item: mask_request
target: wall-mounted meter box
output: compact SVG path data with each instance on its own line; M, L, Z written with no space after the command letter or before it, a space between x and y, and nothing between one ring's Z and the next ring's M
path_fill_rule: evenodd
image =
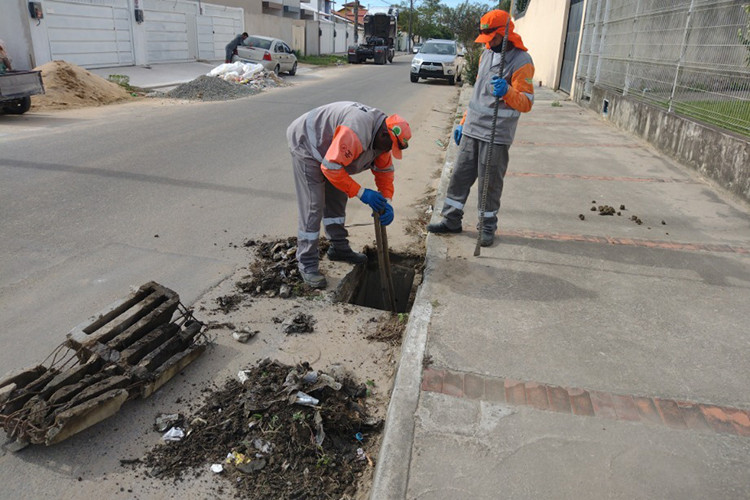
M29 2L28 5L29 13L32 19L43 19L44 16L41 2Z
M134 17L136 22L139 23L143 23L144 21L144 13L142 9L135 9L134 12Z

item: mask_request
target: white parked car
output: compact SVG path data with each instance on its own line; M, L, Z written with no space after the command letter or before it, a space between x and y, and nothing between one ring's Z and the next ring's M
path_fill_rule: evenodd
M447 80L450 85L462 80L465 62L463 53L460 49L456 41L443 39L430 39L424 43L417 54L413 57L410 72L410 81L416 83L421 78L435 78Z
M237 55L233 57L233 62L238 60L244 62L248 62L262 65L266 71L272 71L277 75L281 72L285 72L291 75L295 75L297 68L297 59L292 49L282 40L269 37L254 35L249 35L237 49Z

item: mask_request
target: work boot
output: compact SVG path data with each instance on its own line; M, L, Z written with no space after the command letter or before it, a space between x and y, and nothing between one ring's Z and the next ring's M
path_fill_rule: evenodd
M494 242L494 232L482 231L480 238L480 246L484 247L488 247L492 245Z
M428 232L437 234L458 233L462 232L462 227L460 226L456 228L450 228L446 223L444 219L438 223L434 223L428 224L426 228Z
M327 251L328 258L333 261L342 261L354 264L359 264L367 262L367 256L363 253L353 251L350 247L343 248L337 248L333 246L330 246Z
M326 288L327 284L326 278L318 271L305 272L300 269L300 274L302 278L305 283L312 288L318 289L322 289Z

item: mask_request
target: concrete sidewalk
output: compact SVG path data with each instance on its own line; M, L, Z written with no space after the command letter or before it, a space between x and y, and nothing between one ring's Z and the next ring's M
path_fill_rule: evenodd
M371 497L375 499L620 498L750 498L750 391L750 341L750 213L748 208L638 140L549 90L539 88L533 111L520 119L502 201L498 242L474 258L477 186L473 188L461 235L428 236L425 278L410 316ZM457 147L450 145L432 221L437 221ZM599 215L599 205L611 205L619 214ZM465 88L458 107L464 112L471 89Z
M145 89L166 91L170 88L192 80L211 71L215 67L223 63L223 61L198 61L194 62L156 64L150 65L89 69L90 72L106 79L111 75L123 75L128 76L130 85Z

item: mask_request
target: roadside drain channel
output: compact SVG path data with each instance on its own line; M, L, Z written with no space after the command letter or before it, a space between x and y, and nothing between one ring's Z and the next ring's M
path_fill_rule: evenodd
M354 267L352 271L344 277L339 287L337 301L382 310L390 310L385 303L382 291L380 272L376 250L369 248L364 248L368 258L368 262ZM397 313L409 312L412 307L417 288L421 282L422 258L418 256L389 252Z

